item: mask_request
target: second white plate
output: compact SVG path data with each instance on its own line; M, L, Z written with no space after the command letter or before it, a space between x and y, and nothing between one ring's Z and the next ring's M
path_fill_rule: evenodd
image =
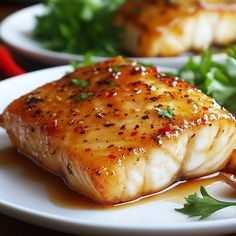
M38 4L33 6L26 8L15 13L6 18L1 24L0 31L0 35L3 41L4 41L14 49L26 56L51 65L57 65L67 63L72 60L82 61L83 57L82 55L78 55L53 51L44 49L40 43L36 41L32 38L31 33L35 25L35 16L43 14L46 10L42 4ZM179 68L185 63L186 63L189 57L188 55L182 55L184 56L171 57L135 58L133 59L147 63L151 63L155 64L159 66L165 66ZM225 59L225 53L214 54L214 59L219 62ZM103 57L93 57L93 61L98 61L104 59ZM200 56L194 56L195 60L199 60Z

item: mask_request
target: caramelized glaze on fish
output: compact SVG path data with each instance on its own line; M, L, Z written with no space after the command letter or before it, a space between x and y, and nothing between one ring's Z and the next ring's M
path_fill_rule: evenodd
M152 193L158 192L180 179L189 179L211 174L224 168L229 161L230 155L236 143L236 130L234 117L220 106L213 100L194 87L187 84L178 78L162 75L156 67L145 67L134 62L121 57L117 57L109 60L79 69L57 81L49 83L21 97L10 104L1 116L0 123L7 131L13 143L17 146L19 150L50 171L62 176L72 189L85 195L102 204L114 204L131 200Z

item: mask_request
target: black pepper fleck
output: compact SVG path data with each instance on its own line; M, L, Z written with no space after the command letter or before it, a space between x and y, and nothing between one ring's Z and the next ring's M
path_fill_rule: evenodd
M105 113L99 113L101 112L95 114L97 118L103 118L105 115Z
M115 125L115 123L106 122L102 124L105 126L103 127L110 127Z
M70 175L73 175L73 171L72 171L70 163L68 163L66 168L67 168L68 171Z
M149 117L150 116L146 115L141 118L144 120L149 119Z

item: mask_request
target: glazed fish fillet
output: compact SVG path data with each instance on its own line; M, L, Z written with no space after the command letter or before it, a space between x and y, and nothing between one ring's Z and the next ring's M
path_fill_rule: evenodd
M145 67L134 62L121 57L117 57L107 61L81 68L57 81L45 85L19 98L9 105L1 116L1 126L6 129L12 141L19 150L50 171L62 176L71 188L102 204L114 204L127 201L162 190L178 180L195 178L216 172L224 168L230 160L230 155L236 143L236 133L235 120L232 115L222 108L213 100L192 86L175 77L166 76L160 73L156 67Z
M225 169L224 170L225 172L230 173L234 173L236 176L236 149L234 149L231 155L231 157Z
M236 41L236 29L235 25L236 19L236 0L177 0L173 1L169 0L141 0L139 1L127 1L122 5L117 14L116 24L124 28L123 43L124 49L132 55L149 57L162 56L175 56L190 50L195 51L201 51L212 45L226 45Z

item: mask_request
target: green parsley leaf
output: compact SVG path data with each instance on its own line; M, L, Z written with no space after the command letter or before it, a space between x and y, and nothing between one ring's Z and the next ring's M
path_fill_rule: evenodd
M202 186L201 185L200 191L202 196L198 195L197 193L190 195L186 198L185 197L186 202L184 205L184 207L179 209L174 209L177 211L187 215L190 217L200 217L200 219L206 218L217 211L230 206L236 206L236 202L226 202L218 200L212 197L207 193L206 189Z
M236 96L236 46L232 46L227 52L227 57L225 62L219 63L213 60L212 51L208 49L202 54L200 62L195 62L192 56L187 63L178 71L178 76L189 84L194 85L208 95L212 97L221 105L229 109L234 113L236 110L236 102L235 104Z
M72 78L71 83L73 86L77 86L82 88L86 88L88 86L89 82L88 80L83 80L73 79Z
M97 56L114 56L119 54L122 34L122 29L119 27L113 24L117 9L125 0L71 0L68 5L68 1L62 0L46 0L44 4L45 9L44 13L36 17L36 25L33 30L32 35L36 40L40 42L43 47L54 51L65 52L73 54L85 54L86 52L90 52Z
M75 101L78 102L82 101L92 96L94 96L94 93L92 92L82 92L84 93L80 93L79 97L77 97L76 96Z
M108 86L112 87L115 87L115 82L114 81L110 81L110 85Z
M83 67L89 66L93 64L92 57L93 53L92 55L92 52L86 52L83 57L83 63L82 61Z
M73 70L74 71L78 69L79 67L79 66L78 62L74 61L71 61L70 64Z
M119 70L119 66L115 66L112 68L113 72L117 73Z
M174 109L171 107L169 106L168 105L166 110L162 109L157 106L155 106L156 109L158 114L161 116L169 118L173 118L175 115L174 113Z
M143 66L146 67L154 67L155 65L151 63L139 62L137 62L138 64Z

